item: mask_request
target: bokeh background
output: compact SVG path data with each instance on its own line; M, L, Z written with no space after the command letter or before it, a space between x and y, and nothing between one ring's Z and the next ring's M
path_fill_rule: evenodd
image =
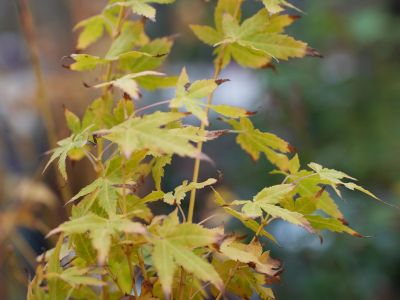
M349 173L385 201L399 205L400 187L400 0L325 0L321 1L293 1L307 13L288 30L298 38L307 41L324 55L324 59L307 58L277 64L275 71L269 69L258 71L244 70L232 64L220 77L232 79L215 96L216 101L233 103L258 112L254 120L258 127L279 134L296 147L304 164L313 161ZM15 0L0 0L0 299L25 299L26 285L34 269L36 255L53 244L42 235L66 218L53 171L42 173L49 147L45 128L35 96L36 84L27 44L21 31ZM276 286L277 299L348 299L357 300L380 299L385 300L400 299L400 211L355 193L345 193L345 201L340 200L339 204L351 226L369 238L360 239L349 236L324 233L324 243L303 231L283 223L274 224L271 229L281 245L266 244L285 264L282 282ZM92 81L90 75L74 73L62 68L61 57L74 52L76 33L71 30L75 23L100 11L105 1L51 0L28 1L32 12L46 90L45 96L49 103L58 138L68 136L63 117L63 105L80 115L96 94L82 86L82 81ZM186 64L192 79L211 77L211 50L199 43L186 27L191 23L212 23L212 3L199 0L178 0L172 7L161 7L157 23L147 26L151 37L180 33L165 70L174 75ZM268 184L278 182L279 178L269 174L273 167L263 159L256 165L235 144L233 137L225 136L220 141L210 143L205 150L217 163L217 167L203 166L202 177L213 176L220 170L224 175L219 188L230 190L238 197L248 197ZM68 164L71 190L75 192L94 177L87 163ZM174 167L168 170L164 185L165 190L171 189L182 179L190 178L191 161L176 159ZM167 90L145 95L140 105L168 98L172 92ZM198 219L210 211L213 205L205 194L199 207ZM225 223L234 231L244 231L238 224L227 219ZM259 3L247 0L249 4L244 13L248 16ZM106 44L106 40L90 51L100 54ZM222 128L223 124L213 118L212 128Z

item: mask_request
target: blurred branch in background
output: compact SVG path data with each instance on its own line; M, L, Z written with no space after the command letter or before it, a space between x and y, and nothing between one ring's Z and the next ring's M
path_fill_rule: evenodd
M50 148L55 148L58 140L55 128L55 123L51 112L50 105L46 93L46 89L41 67L38 46L34 30L34 24L29 5L27 0L14 0L17 6L21 27L27 43L36 80L36 101L39 112L44 121L48 136ZM64 203L68 202L72 198L68 183L64 182L60 174L56 171L56 178L59 190L62 196Z

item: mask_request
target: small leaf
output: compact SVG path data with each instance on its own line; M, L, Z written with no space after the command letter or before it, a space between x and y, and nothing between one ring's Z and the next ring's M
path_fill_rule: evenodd
M174 192L170 192L164 195L164 201L169 204L172 205L176 204L180 205L182 201L185 197L187 193L191 191L193 189L201 189L205 187L206 186L211 185L217 182L217 180L212 178L200 183L192 182L189 185L187 181L182 182L184 183L183 184L175 188Z
M189 82L189 78L185 68L184 67L178 79L176 90L176 94L175 98L170 101L170 108L176 108L185 107L187 111L191 113L195 116L201 121L208 126L208 119L207 114L204 108L205 104L200 100L212 94L218 86L215 80L201 80L193 82L187 89Z
M247 264L251 263L254 264L257 271L270 276L277 276L282 271L280 262L272 259L266 259L269 254L268 252L263 253L262 247L260 243L256 241L249 244L245 244L239 243L231 239L227 239L221 244L220 251L225 255L231 259L237 261Z
M53 161L58 158L58 168L64 179L67 179L66 166L66 161L68 153L73 150L82 148L86 145L87 141L87 137L85 132L77 134L73 134L69 137L64 139L57 142L58 147L51 150L52 154L50 158L43 171L44 172Z
M228 105L211 105L210 108L219 114L220 114L226 117L233 118L238 118L245 117L255 114L242 108L232 106Z
M238 131L238 135L236 141L255 161L259 159L260 153L264 153L268 160L269 160L281 169L286 170L289 168L289 159L281 153L288 153L291 149L289 144L275 135L270 133L262 132L254 127L251 121L247 118L240 118L239 122L231 119L224 121L231 125L234 130Z
M76 116L76 115L66 108L64 108L64 114L66 121L68 127L72 133L77 134L81 129L81 123L79 117Z
M152 174L155 185L157 190L161 190L161 180L164 176L164 170L165 166L171 164L172 157L169 155L164 156L157 157L156 156L154 165L152 169Z
M104 23L105 21L103 15L97 15L82 21L77 24L74 29L84 28L79 35L77 46L78 49L84 49L86 48L95 42L103 35L104 29Z

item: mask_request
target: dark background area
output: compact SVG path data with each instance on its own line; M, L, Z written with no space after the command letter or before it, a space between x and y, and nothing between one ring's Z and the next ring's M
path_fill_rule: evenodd
M278 134L295 146L304 165L311 161L346 172L359 179L360 184L390 203L399 204L400 186L400 2L395 0L326 1L295 1L306 13L288 30L293 36L306 41L324 55L324 59L308 58L276 64L276 70L244 70L232 64L220 77L232 79L218 91L215 98L217 102L228 102L258 111L253 120L260 129ZM35 84L26 43L21 33L14 1L0 0L0 299L24 299L29 272L33 271L35 254L52 242L43 240L41 233L55 226L66 217L56 193L53 171L41 175L48 147L44 128L34 101ZM284 261L285 269L281 282L275 289L279 299L380 299L385 300L400 299L400 224L399 211L356 193L345 193L345 200L339 200L339 204L351 226L368 237L362 239L325 232L322 246L318 238L284 223L273 224L271 230L276 236L281 246L266 242L266 248L272 248L272 255ZM61 67L61 57L73 53L76 33L71 31L75 23L100 11L105 1L51 0L29 1L33 12L47 92L59 138L69 135L63 120L63 105L80 115L86 106L96 94L82 86L82 81L92 81L90 75L70 72ZM151 37L180 33L165 70L176 75L185 64L192 79L212 77L211 49L200 44L189 30L187 24L212 23L212 10L215 0L208 4L200 0L178 0L175 5L160 8L157 22L147 27ZM229 190L236 196L245 199L267 185L278 182L281 178L269 174L273 167L263 158L256 164L240 150L230 135L208 144L204 151L217 162L217 168L204 164L201 178L216 176L218 168L224 175L219 188ZM182 180L190 178L193 162L176 158L174 167L168 169L164 184L165 190L170 190ZM72 190L76 191L91 180L92 176L86 163L69 166ZM168 98L172 91L161 91L154 94L145 93L141 105ZM214 205L203 195L197 216L200 221ZM244 15L248 16L259 3L247 0ZM106 40L90 49L91 53L101 54L107 44ZM244 230L235 222L224 220L233 231ZM211 128L222 128L224 124L213 118Z

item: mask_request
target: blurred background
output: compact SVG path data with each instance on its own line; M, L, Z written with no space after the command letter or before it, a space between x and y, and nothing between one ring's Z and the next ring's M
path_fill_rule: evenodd
M388 202L399 205L400 187L400 0L349 0L345 1L326 0L322 1L292 1L306 12L288 31L298 38L306 41L324 55L324 59L308 58L276 64L276 70L267 69L259 71L244 70L232 64L220 77L232 79L218 90L215 98L217 102L236 104L258 112L253 120L260 129L278 134L296 147L304 164L314 161L331 168L342 170L359 179L360 183ZM25 299L26 287L34 269L36 255L52 245L43 235L66 218L53 170L42 173L49 144L37 96L37 88L28 46L22 32L14 0L0 0L0 299ZM279 246L266 242L266 248L272 248L272 255L284 261L285 269L281 283L274 288L279 299L400 299L400 211L355 193L345 193L345 201L340 200L339 205L353 228L370 238L361 239L325 232L322 246L318 238L284 223L273 224L271 230L280 242ZM94 80L87 74L74 73L61 67L61 58L74 52L76 33L71 30L78 21L99 12L106 1L50 0L28 1L32 11L45 87L41 94L48 100L57 138L63 138L69 134L64 123L63 106L80 115L96 94L84 87L82 82ZM164 71L176 75L185 64L192 79L212 77L211 49L200 44L189 30L187 24L213 23L212 10L215 0L208 4L201 0L178 0L174 6L160 7L157 24L148 24L149 35L153 37L180 33ZM229 190L237 197L246 199L267 185L278 182L281 178L269 174L273 167L262 158L257 165L237 147L232 136L224 136L219 141L208 143L204 151L217 162L217 168L204 165L201 178L216 176L218 169L223 175L219 188ZM170 190L182 180L190 178L193 161L176 159L174 168L168 168L163 189ZM68 165L72 193L94 179L89 166L85 161ZM145 93L141 105L169 98L173 91L166 90L150 94ZM200 221L214 206L204 194L197 217ZM245 15L249 15L261 4L247 0ZM225 223L234 231L245 231L237 223L227 219ZM223 128L223 124L214 118L212 128ZM106 44L106 39L103 46L89 50L99 55Z

